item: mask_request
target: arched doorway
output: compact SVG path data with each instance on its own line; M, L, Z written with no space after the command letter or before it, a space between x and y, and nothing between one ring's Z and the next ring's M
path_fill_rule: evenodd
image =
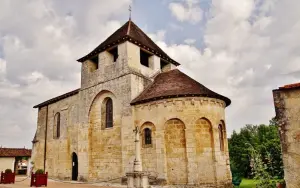
M77 181L78 175L78 158L76 153L74 151L72 154L72 180L73 180Z

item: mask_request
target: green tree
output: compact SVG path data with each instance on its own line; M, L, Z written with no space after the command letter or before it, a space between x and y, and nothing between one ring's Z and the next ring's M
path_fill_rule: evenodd
M256 185L257 188L274 188L276 185L275 181L271 180L273 179L268 170L267 164L263 162L261 154L250 145L249 149L251 156L251 166L254 177L254 179L258 180L258 182ZM268 156L270 161L271 161L271 158L269 154Z
M268 125L247 125L241 129L239 133L234 131L229 141L229 148L230 160L233 165L231 165L235 172L241 174L245 177L252 178L253 176L251 165L251 150L249 150L249 146L253 147L254 150L257 151L262 161L266 166L267 172L274 178L283 178L283 167L281 149L280 142L277 125L275 119L273 118Z

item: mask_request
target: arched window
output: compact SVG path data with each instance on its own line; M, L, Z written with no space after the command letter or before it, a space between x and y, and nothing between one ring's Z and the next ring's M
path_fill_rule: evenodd
M222 125L219 125L218 127L219 131L219 135L220 145L220 151L224 151L224 142L223 129Z
M113 103L111 98L108 98L106 102L105 110L106 116L105 127L108 128L113 127Z
M145 145L151 145L152 144L151 129L147 128L145 128L144 131L144 141Z
M54 130L53 134L54 132L53 137L55 138L59 138L60 136L60 122L61 116L60 118L60 113L58 113L60 112L56 113L55 118L55 124L53 128L54 129L53 132Z

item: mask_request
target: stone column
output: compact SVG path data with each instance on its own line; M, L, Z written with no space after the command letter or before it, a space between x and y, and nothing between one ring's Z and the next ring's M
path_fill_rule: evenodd
M141 154L140 144L139 137L139 130L137 126L134 131L135 133L135 153L134 168L134 172L141 172L142 170Z

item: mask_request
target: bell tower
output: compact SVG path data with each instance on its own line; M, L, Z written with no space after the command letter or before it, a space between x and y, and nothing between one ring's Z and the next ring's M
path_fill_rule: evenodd
M77 61L82 62L81 81L81 88L86 88L121 76L125 74L135 73L145 77L150 78L161 72L173 69L180 64L172 59L155 44L130 18L126 23L122 26L91 52Z

